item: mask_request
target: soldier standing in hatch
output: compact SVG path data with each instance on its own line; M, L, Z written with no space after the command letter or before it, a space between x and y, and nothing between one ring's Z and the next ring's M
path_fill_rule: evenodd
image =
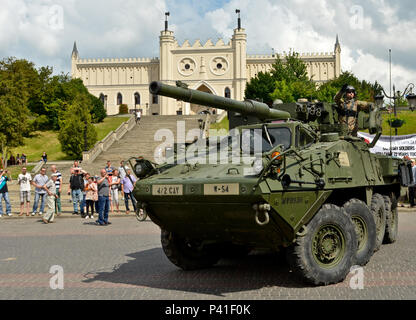
M348 134L353 136L357 136L358 128L358 124L357 120L358 116L358 112L363 111L369 112L370 110L371 103L355 100L356 94L355 88L353 86L345 84L337 94L335 95L334 100L338 107L339 123L348 125Z

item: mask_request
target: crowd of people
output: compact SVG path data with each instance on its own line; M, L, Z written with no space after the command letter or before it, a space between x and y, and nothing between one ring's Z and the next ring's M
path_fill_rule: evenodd
M26 154L22 153L21 155L19 154L16 155L16 158L12 153L9 158L10 159L5 158L7 159L7 164L8 166L17 165L27 165L27 158ZM3 157L1 160L1 163L3 163Z
M126 214L130 213L129 202L136 212L136 201L132 193L136 180L129 167L121 160L120 167L115 168L111 165L111 161L107 161L106 167L100 170L99 176L92 175L81 168L78 161L74 161L73 165L70 169L70 177L67 191L73 206L73 215L79 215L85 219L92 219L97 217L96 224L102 226L112 224L108 221L109 211L113 214L120 214L120 203L119 199L120 193L125 205ZM49 223L53 222L55 214L59 216L62 212L62 205L61 200L63 183L61 174L55 165L50 165L50 179L44 166L33 178L24 165L17 179L20 195L20 211L19 216L31 216L40 215L44 223ZM6 215L11 216L11 206L8 191L7 182L11 181L8 171L0 169L0 218L3 214L2 199L6 204ZM34 200L31 208L31 186L34 186Z

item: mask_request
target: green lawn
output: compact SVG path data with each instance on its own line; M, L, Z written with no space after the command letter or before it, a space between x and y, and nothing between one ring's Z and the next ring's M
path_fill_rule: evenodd
M406 111L402 110L404 111L398 111L397 113L397 117L401 119L403 119L407 122L400 128L398 128L398 135L416 134L416 111ZM383 113L383 135L389 135L390 133L390 127L387 121L389 119L389 115L387 113ZM395 131L393 127L392 129L392 135L396 134L395 133ZM392 113L391 117L393 118L394 116Z
M113 117L109 117L105 118L103 122L98 124L94 124L97 130L97 141L99 141L103 139L109 132L116 129L124 122L128 120L129 116L130 115L126 115L126 116Z
M35 131L30 138L24 138L24 145L13 149L12 151L14 155L25 153L28 159L28 162L36 162L40 160L44 150L48 156L48 161L61 160L74 160L62 152L58 137L58 132L52 131ZM95 125L97 132L98 141L104 138L109 132L118 128L120 124L128 120L128 116L124 117L106 117L103 122Z
M213 129L218 130L225 129L228 133L229 127L229 121L227 116L223 118L221 122L217 123L213 123L210 125L210 129ZM219 132L217 133L222 133L220 132ZM215 134L214 135L215 137Z

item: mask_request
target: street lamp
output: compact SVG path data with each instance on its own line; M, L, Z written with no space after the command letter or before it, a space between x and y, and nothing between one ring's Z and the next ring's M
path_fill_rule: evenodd
M203 136L203 130L202 132L204 125L204 120L202 119L198 119L199 126L200 132L200 138L204 137Z
M407 100L409 105L409 109L412 111L416 109L416 95L411 91L413 90L415 86L413 83L409 83L406 87L402 94L400 91L395 92L395 86L393 86L394 97L388 96L385 92L383 88L381 88L381 89L384 94L379 94L374 97L376 106L380 108L383 106L384 101L384 97L385 96L390 99L394 100L393 108L394 112L394 116L397 117L397 109L399 101L401 98L406 97ZM395 128L395 135L397 135L397 128Z
M416 94L415 94L411 92L406 96L407 102L408 100L410 110L413 111L416 109Z

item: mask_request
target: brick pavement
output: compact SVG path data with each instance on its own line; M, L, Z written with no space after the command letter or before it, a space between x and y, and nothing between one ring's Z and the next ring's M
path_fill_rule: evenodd
M311 287L299 281L288 268L287 264L274 254L262 252L253 253L244 258L223 259L213 268L202 270L185 272L172 265L164 255L160 245L160 230L150 220L140 223L132 216L112 217L112 225L104 227L95 226L79 218L67 219L60 217L54 224L43 225L38 218L26 219L3 219L0 224L0 239L2 246L0 254L0 299L138 299L143 300L166 299L191 299L195 300L238 299L261 300L284 299L416 299L416 212L401 210L399 218L399 238L396 243L382 246L381 250L374 255L364 270L364 290L352 290L349 286L350 276L342 283L324 287ZM52 265L61 265L64 271L64 290L51 290L48 284L53 274L48 272Z

